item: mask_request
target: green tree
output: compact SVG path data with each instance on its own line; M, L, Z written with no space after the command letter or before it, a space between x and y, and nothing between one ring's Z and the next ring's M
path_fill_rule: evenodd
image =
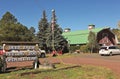
M62 27L61 29L57 23L56 25L56 17L55 13L53 14L52 19L54 19L55 22L54 27L53 29L52 24L53 23L48 23L48 20L47 20L45 11L43 11L43 16L40 21L39 24L39 28L38 26L39 29L38 36L40 44L40 46L48 50L48 49L52 50L53 46L53 38L54 40L54 48L58 50L60 48L64 47L64 49L67 45L66 38L65 40L63 36L62 35L62 31L63 33ZM54 34L53 36L53 32L54 30ZM53 37L54 35L54 39Z
M36 32L34 27L30 27L29 31L30 29L30 34L32 37L32 41L37 41L38 43L38 38L35 32Z
M17 23L17 18L16 20L15 16L13 16L10 12L6 12L2 17L2 19L0 21L0 26L7 24L16 23Z
M40 41L40 46L45 48L46 50L46 40L48 39L48 35L49 31L48 32L49 27L48 29L49 25L49 24L46 17L46 13L44 9L43 14L43 16L39 22L38 30L39 29L37 36L38 34L39 43Z
M62 36L63 31L61 27L56 23L57 21L55 11L54 9L52 12L52 21L50 25L50 31L49 29L50 32L48 36L50 37L47 39L47 45L51 47L53 51L54 49L57 50L61 49L65 50L63 49L67 50L68 48L67 47L67 43L66 39Z
M47 46L51 48L53 47L52 45L53 41L51 40L54 40L54 48L57 50L60 48L64 48L64 46L67 46L67 41L66 40L62 35L63 31L61 27L58 26L60 25L55 24L54 28L53 32L54 30L54 34L53 36L52 33L52 28L50 28L49 32L50 32L48 36L48 38L46 42L47 42ZM54 36L54 39L53 37Z
M96 51L99 47L99 46L96 39L96 34L94 32L90 31L89 33L88 40L88 44L87 44L89 49L91 50L91 54L93 52L97 52Z
M30 29L29 29L32 34L36 33L35 32L35 28L34 27L30 27Z
M1 20L0 21L0 39L1 37L0 41L31 41L32 37L33 36L29 35L30 34L30 30L25 26L19 23L15 17L16 16L13 16L10 12L6 12L3 16Z

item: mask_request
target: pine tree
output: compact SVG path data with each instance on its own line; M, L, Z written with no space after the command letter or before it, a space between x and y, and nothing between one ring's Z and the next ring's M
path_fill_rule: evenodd
M61 29L57 23L56 25L57 18L56 20L55 10L52 14L52 22L48 23L46 16L46 14L44 10L43 12L43 16L40 21L39 23L39 27L37 28L39 28L38 37L39 38L40 46L42 47L46 50L53 50L53 44L54 46L55 51L56 50L64 48L66 46L67 46L66 42L67 44L66 38L65 40L63 36L62 35L62 31L63 33L62 27ZM52 27L52 23L54 20L54 27Z
M32 37L32 41L34 41L38 42L38 37L37 37L35 32L36 32L35 28L33 26L29 28L30 32L29 36L30 34Z
M16 16L13 16L10 12L6 12L3 16L1 20L0 21L0 35L1 33L0 38L1 38L0 41L31 41L32 37L33 36L28 35L30 34L30 32L27 27L19 23L15 17Z
M46 40L49 38L47 36L49 35L47 35L49 31L48 32L49 27L48 29L49 25L49 24L46 17L46 13L44 9L43 14L43 16L40 21L39 24L38 30L39 28L38 34L38 38L40 43L40 47L46 48Z
M67 44L65 43L67 43L66 39L62 36L63 31L61 27L59 27L58 23L57 25L56 13L55 15L55 10L53 10L52 13L52 20L50 25L51 29L49 36L49 41L47 41L48 45L53 49L51 50L57 50L61 49L59 50L63 49L64 49L64 48Z
M93 52L97 52L96 51L99 47L99 46L96 39L96 34L94 32L90 31L89 33L88 40L88 44L87 44L89 49L91 50L91 54Z
M17 23L17 18L16 20L15 16L13 16L10 12L6 12L2 17L2 19L0 21L1 25L11 23Z

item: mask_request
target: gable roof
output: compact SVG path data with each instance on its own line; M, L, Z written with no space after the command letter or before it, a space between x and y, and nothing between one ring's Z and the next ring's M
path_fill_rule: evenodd
M79 31L66 32L65 31L62 35L68 40L69 44L86 44L88 41L89 30L77 30ZM92 31L96 33L103 29L104 28L96 28L92 29Z

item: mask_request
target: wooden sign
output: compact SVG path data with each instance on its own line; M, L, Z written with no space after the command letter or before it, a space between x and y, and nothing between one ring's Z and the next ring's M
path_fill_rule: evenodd
M7 57L6 60L6 62L16 62L29 61L33 61L37 59L37 57Z
M31 61L36 60L38 54L39 56L40 52L35 51L31 51L27 52L28 51L24 52L19 52L15 51L17 52L5 52L4 54L6 57L6 62L13 62L26 61Z
M4 63L2 69L4 69L3 72L5 72L7 66L6 62L15 62L30 61L34 61L35 65L35 67L33 63L33 65L36 70L37 66L39 63L35 61L39 61L38 56L38 54L39 56L41 52L39 52L38 48L39 48L38 44L40 43L28 42L3 42L3 49L4 53L3 56L4 60L3 58ZM37 51L36 49L37 46Z
M21 50L22 49L27 49L25 50L30 49L35 49L36 46L31 45L27 46L29 45L6 45L5 48L6 50L13 49L11 50L17 49Z
M27 51L25 52L7 52L3 53L6 55L4 56L11 57L23 57L27 56L27 57L40 55L40 52L36 51L28 51L30 52Z

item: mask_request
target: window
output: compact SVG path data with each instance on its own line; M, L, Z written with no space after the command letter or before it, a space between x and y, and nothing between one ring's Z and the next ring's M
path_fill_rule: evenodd
M101 49L107 49L107 47L101 47Z
M113 47L109 47L109 49L116 49L116 47L112 46Z

